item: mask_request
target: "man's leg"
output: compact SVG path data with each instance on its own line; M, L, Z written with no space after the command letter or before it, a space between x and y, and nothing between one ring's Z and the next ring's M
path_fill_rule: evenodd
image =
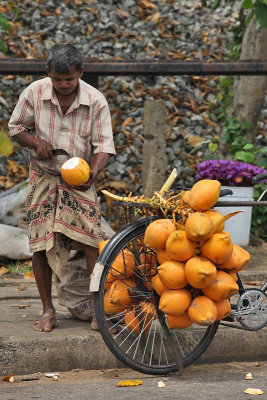
M50 332L56 324L55 309L52 303L52 297L51 293L52 287L52 271L48 263L46 253L45 251L40 251L33 254L32 262L33 270L37 286L41 299L43 307L43 314L41 319L34 325L33 329L40 331Z
M87 269L88 271L90 277L91 275L99 253L97 248L92 247L87 245L83 245L83 250L85 254L86 258L87 265ZM93 316L91 323L91 329L94 330L98 331L99 330L95 316Z

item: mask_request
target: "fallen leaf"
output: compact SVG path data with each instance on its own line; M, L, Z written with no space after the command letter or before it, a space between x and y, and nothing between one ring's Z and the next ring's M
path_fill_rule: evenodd
M248 285L258 286L262 286L264 283L264 281L255 281L243 280L243 284L244 283Z
M26 290L26 286L24 285L22 285L16 288L17 291L21 291Z
M149 21L150 19L153 23L158 24L162 17L160 13L158 12L156 12L152 14L148 19Z
M128 117L128 119L127 117L121 125L121 127L124 127L130 124L133 120L133 118L132 117Z
M244 393L254 395L260 395L265 394L263 393L265 392L260 389L250 388L246 388L248 389L244 390Z
M130 16L131 15L127 12L119 8L116 8L117 11L120 16L124 18L129 18Z
M26 272L24 275L24 279L30 279L34 278L34 276L33 272Z
M24 309L28 307L30 307L30 305L18 304L20 305L12 305L12 307L15 307L19 309Z
M252 380L253 378L251 373L250 372L246 374L245 379L248 380Z
M136 386L141 385L144 383L140 380L122 380L124 381L119 381L116 386L119 387Z
M166 388L166 384L162 381L159 381L158 384L158 388Z
M123 181L110 181L100 186L100 190L110 188L115 189L117 191L121 191L125 192L126 191L128 187L127 182Z
M205 141L205 139L201 137L193 135L191 135L187 137L187 141L189 145L193 147L197 147Z
M142 0L137 4L143 8L157 8L157 6L151 2L147 0Z
M52 378L53 381L59 381L58 375L53 375Z
M4 267L1 267L0 270L0 275L4 275L10 273L10 270Z
M12 374L8 374L10 375L7 375L3 377L3 381L9 381L11 377L15 376Z
M209 125L213 127L218 127L219 125L211 120L209 117L205 116L203 116L203 120Z
M254 366L255 365L257 367L261 367L261 362L255 362Z

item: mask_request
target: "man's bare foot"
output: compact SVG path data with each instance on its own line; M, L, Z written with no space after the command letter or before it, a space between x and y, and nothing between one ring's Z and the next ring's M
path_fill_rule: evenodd
M56 325L55 311L53 310L47 310L43 315L41 319L34 324L33 329L37 331L46 332L51 332L52 330Z
M96 319L96 318L94 315L91 322L91 329L95 331L99 331L98 325Z

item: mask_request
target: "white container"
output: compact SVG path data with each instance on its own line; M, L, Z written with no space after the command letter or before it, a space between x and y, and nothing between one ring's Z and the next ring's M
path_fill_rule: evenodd
M241 246L249 245L251 223L252 211L252 207L246 206L231 206L227 207L214 207L224 216L229 213L234 212L240 210L247 210L238 214L226 221L224 230L229 232L231 237L232 242ZM233 195L224 196L218 200L220 201L253 201L253 187L244 187L222 186L221 189L232 189Z

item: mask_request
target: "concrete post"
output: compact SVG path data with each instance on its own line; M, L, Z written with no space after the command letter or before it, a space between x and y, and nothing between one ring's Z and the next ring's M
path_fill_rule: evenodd
M160 190L166 179L166 131L167 127L166 120L166 109L163 101L159 100L153 100L151 101L146 101L144 107L144 134L143 157L143 169L142 174L143 194L147 197L151 197L154 191Z

